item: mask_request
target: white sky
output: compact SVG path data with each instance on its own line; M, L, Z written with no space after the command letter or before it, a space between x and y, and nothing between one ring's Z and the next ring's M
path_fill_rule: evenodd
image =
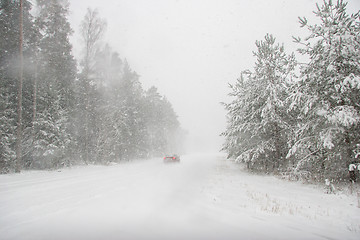
M153 85L157 87L160 93L168 98L178 115L183 128L189 131L189 150L220 150L223 139L219 135L226 127L226 112L220 102L229 101L227 96L229 92L228 83L232 83L238 78L241 71L252 67L255 60L252 53L255 49L255 41L263 39L266 33L270 33L274 35L279 43L285 43L285 48L288 52L295 51L297 47L292 41L292 36L304 36L304 32L299 27L298 16L304 16L309 19L313 17L312 11L316 9L316 2L322 3L323 1L307 0L129 0L69 0L71 13L70 20L75 33L72 39L75 48L74 53L78 55L80 44L78 35L80 22L83 18L88 7L97 8L101 17L106 19L108 25L104 41L109 43L114 50L120 53L121 58L126 58L133 69L141 76L140 80L146 89ZM348 12L352 13L360 9L360 0L350 0L348 6Z

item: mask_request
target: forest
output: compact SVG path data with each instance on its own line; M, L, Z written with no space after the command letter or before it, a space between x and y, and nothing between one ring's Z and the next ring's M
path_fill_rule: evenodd
M286 52L283 44L277 43L274 36L267 34L263 40L256 41L257 50L253 53L255 58L254 70L243 70L240 77L235 83L230 85L232 102L224 103L227 113L227 129L222 134L226 138L223 148L230 158L234 158L239 162L246 163L248 169L264 173L273 173L281 175L288 179L301 179L315 181L322 181L326 179L336 182L348 180L348 167L350 163L359 163L360 149L360 28L359 10L356 14L348 14L346 1L336 1L326 0L321 4L317 4L314 13L317 20L314 24L310 22L304 17L299 17L300 28L305 29L308 35L304 37L293 37L294 42L299 46L297 54Z
M80 26L82 41L82 57L77 61L72 54L72 46L69 39L73 31L68 20L69 6L67 1L57 0L37 0L31 2L27 0L1 0L0 11L0 135L0 173L18 172L24 169L53 169L80 164L103 164L162 155L167 152L179 151L185 134L181 128L176 114L170 102L160 94L155 86L145 90L142 86L138 75L130 66L126 59L122 58L107 44L101 44L103 35L106 29L106 21L100 17L98 11L89 8Z
M185 133L170 102L160 94L155 86L143 89L139 76L130 66L126 59L102 41L107 24L96 9L88 9L78 29L82 40L81 59L74 59L70 37L74 32L69 23L69 3L65 0L1 0L0 13L0 134L0 173L17 172L23 169L51 169L80 164L107 163L162 155L168 152L181 152ZM348 167L350 163L359 163L360 149L360 20L359 12L351 14L347 13L347 2L326 0L314 8L315 23L304 17L299 17L299 32L307 32L306 36L293 36L293 40L298 46L297 53L287 53L283 44L277 42L275 36L268 34L261 40L255 42L256 49L253 53L255 60L253 69L242 71L236 82L229 84L231 101L223 104L227 114L227 126L222 135L225 140L222 149L229 157L246 164L247 168L253 171L278 174L288 179L324 180L341 181L348 179Z

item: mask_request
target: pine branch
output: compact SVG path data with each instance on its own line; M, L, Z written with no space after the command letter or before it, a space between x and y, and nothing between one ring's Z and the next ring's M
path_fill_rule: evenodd
M320 151L320 149L319 149L315 151L310 153L303 158L298 162L296 168L295 166L294 172L297 172L302 163L309 157Z

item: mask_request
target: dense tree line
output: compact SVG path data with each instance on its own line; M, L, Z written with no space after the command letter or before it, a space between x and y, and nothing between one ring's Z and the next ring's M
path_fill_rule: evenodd
M175 150L181 140L181 131L177 117L171 105L166 98L160 95L155 87L145 90L141 86L138 74L132 70L127 61L123 59L107 45L101 46L100 41L107 23L100 18L97 11L89 9L81 25L81 30L84 48L79 67L72 54L72 46L69 39L72 31L67 18L69 13L67 0L37 0L34 7L28 0L23 0L23 45L23 71L22 114L21 153L19 165L21 169L34 169L54 168L82 163L104 163L160 155L166 152ZM20 66L19 56L20 14L20 0L1 0L0 11L0 132L0 172L4 173L14 171L16 162L16 143L19 139L16 134L18 114L17 109L17 96Z
M264 172L276 172L294 177L303 177L321 180L326 178L338 181L347 177L349 163L355 161L359 162L360 148L360 25L359 13L349 15L346 11L347 3L340 0L335 3L327 0L314 11L316 17L320 20L318 24L311 25L306 18L299 18L300 27L307 29L309 34L306 38L294 37L294 41L300 45L298 52L308 60L304 63L297 62L294 54L286 54L283 46L277 43L272 35L266 35L264 40L256 42L257 51L253 53L256 58L255 66L253 71L243 71L240 78L234 84L230 85L233 101L224 105L228 113L228 125L226 131L222 134L227 138L223 148L229 156L247 164L248 168Z

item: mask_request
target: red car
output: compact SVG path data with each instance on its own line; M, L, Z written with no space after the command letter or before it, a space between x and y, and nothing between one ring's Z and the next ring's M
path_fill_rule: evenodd
M180 162L180 157L178 155L174 154L175 155L167 155L164 157L164 161L165 163L172 162Z

